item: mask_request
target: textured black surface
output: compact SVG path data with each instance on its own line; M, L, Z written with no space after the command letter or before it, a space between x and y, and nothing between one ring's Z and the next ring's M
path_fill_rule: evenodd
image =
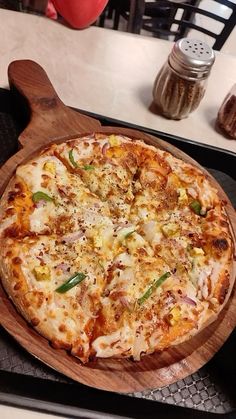
M20 1L18 0L0 0L0 8L3 8L13 10L19 11L20 9Z
M201 411L216 413L223 413L232 412L236 405L236 390L232 384L235 380L236 374L236 367L234 350L236 341L236 331L232 334L226 343L210 362L194 374L169 386L157 390L147 391L131 394L127 397L117 395L113 396L109 393L91 389L78 384L56 372L34 358L18 345L4 330L0 327L0 392L19 394L54 401L55 395L50 393L45 396L40 389L43 381L49 387L53 385L63 389L63 400L65 404L72 405L71 394L71 389L87 395L87 398L93 397L93 411L101 410L98 401L105 398L107 406L111 403L119 404L119 396L123 401L129 399L137 407L138 399L144 399L152 401L148 406L152 406L154 415L159 404L154 402L161 402L169 405L186 407ZM20 131L20 127L11 105L11 97L8 91L0 89L0 163L2 163L17 150L17 137ZM215 168L209 170L222 186L233 204L236 208L236 182L230 176L216 169L216 163L219 158L217 151L211 150L211 162ZM221 162L220 168L232 173L232 164L236 162L236 157L230 156L222 152L220 156ZM185 142L180 143L176 145L183 146L185 152L187 146L192 157L201 157L201 147L195 145L197 151L193 153L194 145ZM18 379L25 382L25 388L18 385ZM199 163L204 163L204 159L198 158ZM116 414L121 408L116 406ZM83 398L80 402L85 403ZM183 415L186 410L182 409ZM14 396L11 401L14 403ZM166 137L162 133L162 138ZM111 397L116 397L115 401Z
M17 151L17 139L19 132L19 128L13 116L13 112L8 90L0 89L0 166L12 155Z

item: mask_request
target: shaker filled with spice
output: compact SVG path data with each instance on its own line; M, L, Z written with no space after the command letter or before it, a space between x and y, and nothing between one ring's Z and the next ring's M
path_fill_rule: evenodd
M163 115L171 119L180 119L185 118L198 107L205 93L207 79L215 59L214 51L208 45L201 41L189 38L182 38L175 43L167 61L162 68L156 78L153 89L153 99L159 110Z
M236 139L236 84L234 84L230 91L225 98L219 110L217 117L217 122L218 126L229 138Z

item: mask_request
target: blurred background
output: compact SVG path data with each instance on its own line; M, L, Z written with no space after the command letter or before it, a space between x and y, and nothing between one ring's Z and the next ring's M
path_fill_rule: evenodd
M173 1L163 0L154 0L150 1L140 0L110 0L104 10L93 24L103 27L116 30L126 31L147 36L151 36L172 41L188 36L202 40L215 49L230 54L236 55L236 0L177 0ZM52 13L49 9L49 4L48 0L0 0L0 7L6 8L19 11L40 14L44 14L50 17L58 20L62 23L66 23L58 13ZM51 4L53 8L53 0Z

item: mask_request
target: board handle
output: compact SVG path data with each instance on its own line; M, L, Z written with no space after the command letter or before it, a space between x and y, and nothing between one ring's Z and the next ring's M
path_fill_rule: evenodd
M100 122L93 118L88 117L72 110L63 103L58 96L44 69L38 64L31 60L18 60L12 62L8 68L8 76L10 88L21 94L26 100L30 110L30 121L27 128L20 134L19 141L23 147L30 141L37 141L44 145L52 141L67 137L71 137L84 132L89 132L98 131L101 126Z

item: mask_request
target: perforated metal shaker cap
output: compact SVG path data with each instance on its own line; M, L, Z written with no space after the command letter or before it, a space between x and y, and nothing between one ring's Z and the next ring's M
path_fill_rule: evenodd
M207 77L215 60L215 56L214 52L210 46L203 42L199 40L188 38L182 38L175 43L168 60L170 65L175 71L181 75L186 78L203 79Z

